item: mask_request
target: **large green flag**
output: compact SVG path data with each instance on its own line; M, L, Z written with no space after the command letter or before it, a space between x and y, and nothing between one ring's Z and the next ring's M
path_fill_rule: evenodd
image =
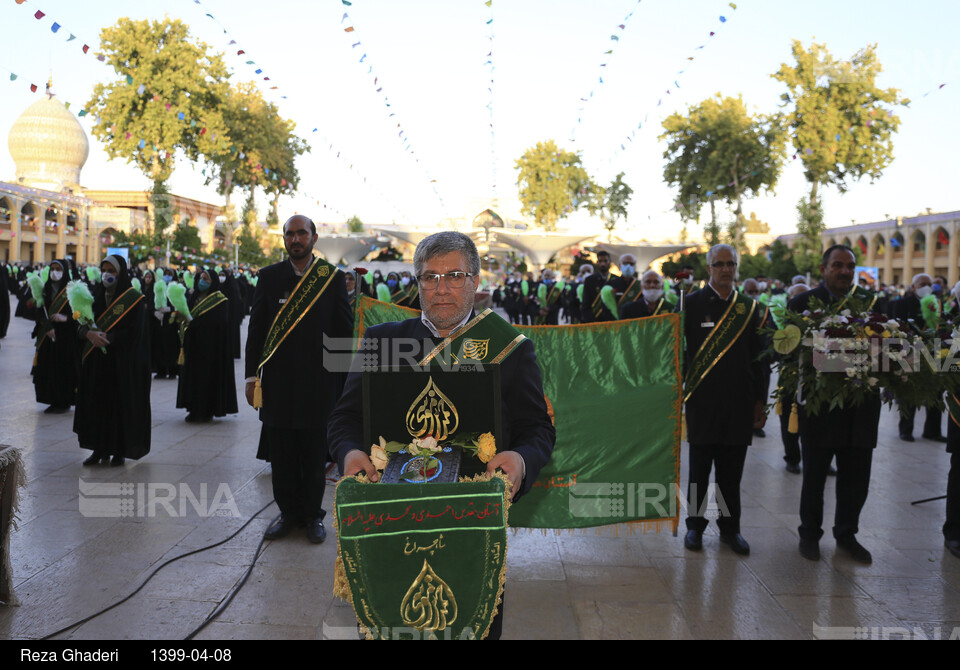
M649 318L568 326L532 326L516 328L533 342L542 373L544 390L553 413L557 439L552 458L528 493L511 508L510 525L516 527L557 528L589 527L628 522L676 528L679 518L679 468L682 380L680 368L681 316L673 313ZM368 325L415 316L420 312L364 299L358 305L358 337Z

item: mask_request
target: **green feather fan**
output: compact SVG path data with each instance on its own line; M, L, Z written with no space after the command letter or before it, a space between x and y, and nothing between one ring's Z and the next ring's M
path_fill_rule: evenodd
M380 301L390 303L391 301L391 296L389 288L385 283L381 283L377 285L377 296Z
M614 294L613 287L609 285L602 286L600 293L600 297L602 302L614 317L617 321L619 318L616 298Z
M101 272L99 267L93 265L86 267L86 272L87 276L91 283L95 284L101 282Z
M154 282L154 309L161 312L167 305L167 285L163 280Z
M67 283L67 295L70 306L74 313L76 320L86 325L95 326L94 322L93 305L94 300L89 288L82 280L74 280Z
M44 303L43 296L44 281L41 278L38 273L28 273L27 278L27 284L29 285L34 303L38 307L42 307Z
M175 283L171 283L167 289L167 297L171 305L175 311L187 317L191 317L186 298L186 287L181 284Z
M183 281L186 288L192 290L194 287L194 278L193 273L189 272L183 272Z

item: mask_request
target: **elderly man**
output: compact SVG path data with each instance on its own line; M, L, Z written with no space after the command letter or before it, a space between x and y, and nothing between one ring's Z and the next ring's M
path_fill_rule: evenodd
M503 341L503 330L512 331L510 325L488 309L477 316L474 312L474 296L479 284L480 258L473 241L463 233L447 231L433 234L420 242L414 254L414 269L420 290L421 316L404 321L371 326L365 333L366 351L377 351L382 364L399 340L404 340L405 354L414 347L421 363L439 348L448 345L455 351L461 338L493 334L491 341ZM516 499L531 488L541 469L550 460L555 440L555 432L546 407L539 368L532 343L522 336L517 336L499 353L492 349L484 358L500 358L502 431L504 445L487 464L487 472L503 471L510 480L512 498ZM355 368L349 375L341 398L328 423L328 435L331 452L344 476L364 473L374 482L380 478L369 456L370 445L363 444L363 410L361 372ZM502 627L502 605L488 632L488 638L498 638ZM427 491L430 487L411 487L411 491Z
M664 298L663 283L659 273L653 270L647 270L641 277L641 297L624 305L619 316L623 319L640 318L659 315L671 311L671 307Z
M683 542L686 548L693 551L702 549L702 535L708 523L703 514L707 498L710 472L714 470L720 516L717 522L720 532L720 540L741 556L749 554L749 545L740 533L740 486L747 448L751 444L754 428L763 428L765 396L763 365L758 358L764 348L759 330L764 309L758 302L740 294L733 288L739 256L732 246L720 244L711 248L707 255L709 282L705 288L689 295L685 303L686 370L684 396L689 445L689 471L687 533Z
M377 347L366 349L384 356L392 350L388 340L399 338L420 345L421 359L443 342L464 336L484 320L493 318L501 329L510 327L493 312L484 313L483 319L474 318L474 296L479 284L480 259L474 244L465 234L449 231L434 234L421 241L414 255L414 268L420 288L421 316L404 321L373 326L366 331L365 340L379 340ZM503 433L506 445L487 465L488 473L500 469L511 479L513 498L528 491L552 453L555 435L543 395L541 375L532 343L521 335L515 348L507 352L501 363ZM358 369L349 374L341 399L329 419L328 432L331 454L337 459L344 476L364 472L375 481L378 475L368 455L369 446L362 443L363 428L361 375Z
M809 415L801 404L798 412L803 469L800 510L799 549L802 556L810 560L820 560L819 540L822 536L824 486L832 458L836 457L836 507L833 533L838 547L859 563L872 563L872 555L856 539L860 514L868 494L872 457L877 441L881 405L879 393L859 406L820 410L816 415ZM831 311L839 311L847 307L851 297L871 306L874 302L869 295L856 295L853 285L856 263L854 252L847 246L835 245L824 251L820 268L824 280L819 287L796 296L787 304L790 311L801 313L808 309L811 298L816 298Z
M911 285L913 292L892 304L894 315L897 319L911 320L921 329L926 328L921 305L921 299L932 294L932 278L923 272L914 276ZM922 434L923 438L946 443L947 438L942 435L941 428L942 412L934 407L927 407L924 428ZM901 408L899 423L899 433L900 439L909 442L914 442L913 432L916 407Z
M306 525L308 541L317 544L325 540L322 503L325 485L325 470L328 452L324 422L340 395L342 376L326 369L323 363L323 338L349 338L352 333L352 317L346 291L345 275L327 262L313 256L312 250L318 238L315 224L306 216L294 215L283 225L284 243L289 259L263 268L259 273L248 329L245 357L246 384L245 393L248 404L258 409L262 427L258 457L271 461L273 493L281 514L265 533L267 539L275 540L286 536L294 527Z

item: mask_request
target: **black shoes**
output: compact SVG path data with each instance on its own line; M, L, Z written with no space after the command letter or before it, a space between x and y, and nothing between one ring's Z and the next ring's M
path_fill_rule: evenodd
M924 434L921 436L925 439L938 442L945 443L947 442L947 438L942 435L928 435Z
M264 539L272 540L281 539L290 533L297 524L290 518L280 515L268 528L264 534Z
M326 532L322 520L318 518L307 523L307 536L309 541L314 544L320 544L326 539Z
M820 555L819 542L816 540L809 540L801 539L799 543L799 551L802 557L808 560L815 561L819 561Z
M901 440L908 442L915 442L915 438L911 435L902 434L899 436Z
M66 413L70 411L70 406L60 406L52 405L47 408L44 411L45 414L61 414Z
M688 530L684 539L684 545L686 549L693 551L698 551L702 549L702 531L694 530Z
M766 435L765 431L761 428L755 428L757 429L753 429L753 435L756 437L760 438L764 438L767 436Z
M945 546L954 557L960 558L960 540L945 540Z
M750 546L740 533L720 534L720 541L726 544L737 554L745 556L750 554Z
M795 474L801 474L801 466L797 463L791 462L787 462L785 469L788 473Z
M88 466L93 466L98 465L102 462L104 464L108 463L110 459L109 455L105 455L95 452L93 454L83 461L83 465Z
M125 462L124 456L114 455L110 461L110 467L118 467L123 466ZM106 460L104 457L104 463Z
M858 542L854 536L849 537L837 538L837 547L847 552L854 561L865 564L872 564L872 554Z

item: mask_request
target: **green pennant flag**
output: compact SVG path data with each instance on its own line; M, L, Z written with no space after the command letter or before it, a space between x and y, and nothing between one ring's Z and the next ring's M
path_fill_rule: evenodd
M675 529L679 520L679 467L682 379L680 367L681 315L671 313L649 318L569 326L520 326L515 328L533 342L542 373L544 392L553 412L557 439L552 457L529 492L511 507L510 525L514 527L559 528L591 527L629 522L660 528L666 524ZM358 342L367 326L419 316L419 311L383 303L364 297L357 301L355 332Z

